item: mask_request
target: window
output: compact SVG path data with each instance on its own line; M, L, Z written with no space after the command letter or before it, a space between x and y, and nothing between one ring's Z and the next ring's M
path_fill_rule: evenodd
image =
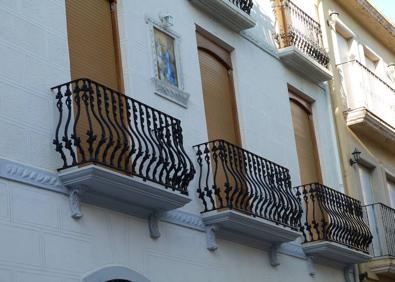
M338 50L337 59L337 63L343 63L348 61L349 59L349 52L350 48L349 39L348 39L341 34L339 33L338 32L336 37L337 39Z
M373 174L374 168L365 166L361 164L358 167L359 171L359 175L361 184L362 194L362 203L367 206L366 213L367 211L367 216L369 224L373 237L372 245L374 250L380 250L380 243L379 236L375 227L377 226L376 217L377 215L373 205L374 204L373 187Z
M367 205L372 204L374 203L373 190L372 179L372 175L373 169L367 167L362 165L359 165L359 171L361 184L363 200L363 204Z
M393 179L387 178L387 186L389 193L390 199L390 203L392 208L395 208L395 180Z
M317 147L312 114L311 103L305 99L291 91L289 93L294 131L298 159L300 172L301 183L304 184L316 182L322 182L321 171L320 167Z
M119 91L123 90L120 47L119 46L118 33L115 12L111 10L111 5L109 0L86 0L84 1L66 1L68 39L70 55L70 60L71 76L73 80L86 77L99 82L115 90ZM89 10L89 17L86 15Z
M370 71L375 72L376 69L379 61L380 59L373 50L366 46L364 46L365 65Z

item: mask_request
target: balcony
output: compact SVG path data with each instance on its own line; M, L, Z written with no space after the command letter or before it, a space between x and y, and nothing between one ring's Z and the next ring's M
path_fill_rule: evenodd
M328 70L329 56L324 47L322 33L320 24L317 22L292 2L288 0L274 0L274 10L276 17L277 24L276 29L275 39L278 46L278 52L280 59L283 63L316 83L327 81L332 79L332 73Z
M372 236L368 226L364 223L362 206L359 201L326 186L316 183L296 187L296 196L303 208L303 214L300 227L304 238L303 249L306 254L318 260L328 260L347 265L359 263L369 260L371 257L368 251L368 247L372 240Z
M347 101L346 121L348 126L358 134L372 138L377 142L382 144L388 148L395 148L395 89L367 68L356 59L338 66L343 72Z
M223 140L216 140L195 146L199 171L199 186L197 191L203 205L202 218L209 230L213 229L219 235L229 239L244 243L255 241L261 246L265 244L274 245L293 240L302 235L297 231L301 214L301 209L296 197L292 194L289 171L285 168L228 142Z
M364 206L364 212L367 223L369 221L370 229L373 231L374 235L373 243L371 248L371 252L374 258L369 262L368 267L370 270L378 275L394 279L395 277L395 209L389 207L381 203L375 204Z
M251 10L253 6L253 0L188 0L192 2L191 3L200 8L209 14L220 22L227 26L234 31L239 32L243 30L251 28L255 26L255 21L250 15Z
M181 122L173 117L89 79L79 79L51 88L56 95L56 102L59 118L53 143L64 165L59 169L59 176L64 185L70 190L70 204L73 217L77 218L82 215L79 208L79 201L85 202L135 215L144 216L181 207L189 202L187 187L194 175L193 165L184 150Z

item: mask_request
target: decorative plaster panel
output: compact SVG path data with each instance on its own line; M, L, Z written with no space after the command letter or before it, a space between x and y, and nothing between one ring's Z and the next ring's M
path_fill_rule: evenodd
M26 165L13 161L2 158L0 158L0 177L11 180L27 184L49 190L61 193L67 193L65 188L60 181L57 174L42 169L36 168L32 166Z

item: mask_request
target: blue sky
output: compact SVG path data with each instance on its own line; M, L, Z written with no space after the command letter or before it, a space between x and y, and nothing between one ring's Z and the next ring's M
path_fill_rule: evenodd
M395 1L393 0L370 0L370 2L374 5L388 18L394 23L395 23Z

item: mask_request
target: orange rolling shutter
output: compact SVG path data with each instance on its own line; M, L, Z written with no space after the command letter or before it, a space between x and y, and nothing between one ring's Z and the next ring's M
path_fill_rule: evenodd
M70 55L71 73L72 79L84 77L97 81L107 86L116 90L121 90L121 85L119 85L119 72L117 63L119 54L118 55L117 45L114 39L116 38L111 11L111 5L109 0L67 0L66 5L69 49Z
M105 0L66 0L67 24L71 74L71 79L88 78L117 91L123 91L121 60L120 57L119 42L115 1ZM86 150L88 150L87 133L89 126L87 110L81 101L79 120L77 124L77 134L81 140L81 145L87 156ZM98 123L93 116L92 111L95 111L99 117L98 108L90 106L89 110L91 117L92 130L99 141L100 133L100 129ZM119 111L114 116L111 106L107 115L103 109L101 113L104 119L116 121L121 125ZM109 103L119 103L118 99L109 96ZM113 128L109 129L115 137L114 143L117 142L117 135ZM99 158L103 156L101 151ZM79 160L82 154L78 154ZM93 146L97 146L96 142ZM123 108L125 111L125 104Z
M291 98L291 109L294 131L299 165L300 171L301 183L304 184L315 182L321 182L321 174L316 143L311 111L310 111L308 103L302 100L293 94L290 94Z

